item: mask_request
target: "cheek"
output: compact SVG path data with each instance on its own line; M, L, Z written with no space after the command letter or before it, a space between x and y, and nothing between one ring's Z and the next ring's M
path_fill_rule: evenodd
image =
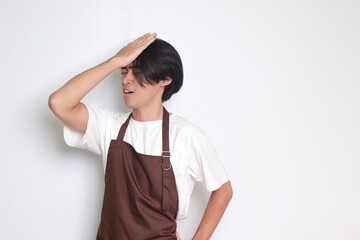
M156 95L156 92L151 89L147 89L147 90L142 92L143 96L143 98L148 100L152 98Z

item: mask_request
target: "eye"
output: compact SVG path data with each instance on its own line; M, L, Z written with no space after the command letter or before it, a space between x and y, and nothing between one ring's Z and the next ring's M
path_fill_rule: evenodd
M128 68L126 67L121 67L121 74L124 75L128 72Z

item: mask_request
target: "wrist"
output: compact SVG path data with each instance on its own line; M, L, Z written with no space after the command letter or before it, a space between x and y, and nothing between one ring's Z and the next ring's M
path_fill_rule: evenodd
M124 65L119 57L115 56L112 57L106 61L110 62L115 68L117 68L124 67Z

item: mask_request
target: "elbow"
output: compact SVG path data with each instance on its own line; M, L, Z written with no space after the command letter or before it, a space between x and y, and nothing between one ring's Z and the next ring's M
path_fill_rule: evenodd
M49 96L48 101L48 105L51 110L54 111L55 105L56 99L55 101L54 93L53 93Z
M55 113L57 109L57 107L59 104L59 102L55 94L53 93L49 96L48 101L48 105L51 110Z
M65 112L67 108L63 107L66 105L62 104L65 102L63 100L56 95L56 93L53 93L49 96L48 101L48 105L52 112L58 117L62 114L61 113Z

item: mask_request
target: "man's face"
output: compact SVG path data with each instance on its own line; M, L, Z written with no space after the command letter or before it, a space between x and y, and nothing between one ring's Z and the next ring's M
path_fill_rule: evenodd
M122 73L122 84L124 101L126 106L133 109L140 109L161 102L161 98L165 87L162 82L153 84L145 83L144 87L141 87L134 72L139 71L132 63L121 69Z

